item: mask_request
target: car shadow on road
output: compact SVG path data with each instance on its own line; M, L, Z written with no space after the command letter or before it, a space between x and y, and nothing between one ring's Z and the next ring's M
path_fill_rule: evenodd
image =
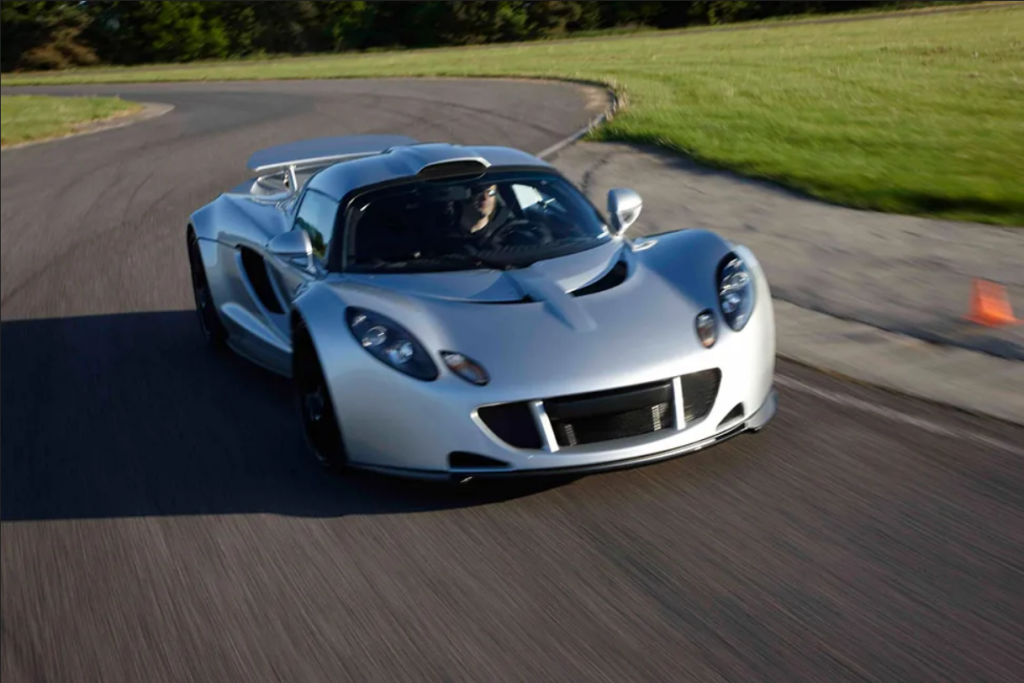
M230 354L216 354L204 347L192 311L152 313L2 322L2 366L0 400L3 404L0 450L3 458L0 517L4 521L179 515L264 513L303 516L331 516L405 513L495 503L533 494L568 481L512 482L460 487L405 481L366 474L337 476L326 473L306 451L287 381Z

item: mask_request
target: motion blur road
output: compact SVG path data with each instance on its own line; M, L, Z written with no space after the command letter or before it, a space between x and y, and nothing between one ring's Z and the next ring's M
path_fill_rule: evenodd
M285 382L233 357L215 358L203 348L192 306L183 230L189 212L243 178L250 151L295 137L389 131L428 140L511 144L536 153L587 122L588 97L575 87L528 82L390 81L52 88L44 92L99 92L176 105L170 114L130 127L2 153L2 296L2 520L0 672L4 681L159 682L168 681L805 681L1019 681L1024 664L1024 430L832 379L789 363L779 363L780 413L768 430L663 465L541 485L493 485L457 491L366 476L329 478L306 456Z

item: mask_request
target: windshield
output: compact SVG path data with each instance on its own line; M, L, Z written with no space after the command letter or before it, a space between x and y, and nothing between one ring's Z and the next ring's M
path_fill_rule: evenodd
M423 272L427 271L524 267L536 261L571 254L605 243L612 238L600 214L574 186L559 176L537 172L508 173L497 173L470 180L418 181L375 191L359 197L350 208L345 270L361 272Z

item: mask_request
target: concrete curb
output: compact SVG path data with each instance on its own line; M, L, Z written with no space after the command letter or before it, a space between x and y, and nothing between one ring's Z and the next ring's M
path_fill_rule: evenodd
M161 103L135 102L143 106L142 111L123 116L116 115L110 118L94 122L83 124L70 133L11 145L0 148L2 152L57 142L68 139L93 134L124 127L161 116L173 110L175 106Z
M575 81L568 81L576 84L602 88L610 95L610 105L602 112L591 120L588 125L578 130L569 136L542 151L535 156L548 161L560 151L583 138L597 128L611 120L620 108L620 101L616 93L605 84Z

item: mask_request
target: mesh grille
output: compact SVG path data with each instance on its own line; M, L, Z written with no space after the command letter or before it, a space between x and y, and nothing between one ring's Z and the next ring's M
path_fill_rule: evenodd
M673 426L673 412L671 403L663 402L654 405L611 414L552 421L552 425L558 444L563 447L593 443L647 434Z
M681 376L682 389L684 398L684 416L687 423L706 417L713 407L719 388L722 373L716 368Z

